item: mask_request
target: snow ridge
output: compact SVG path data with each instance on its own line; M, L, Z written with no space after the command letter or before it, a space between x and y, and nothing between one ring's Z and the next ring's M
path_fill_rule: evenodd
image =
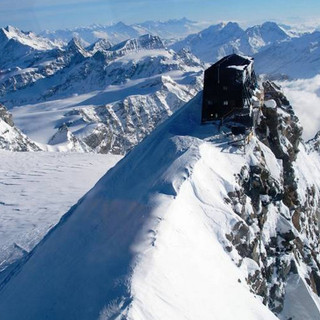
M297 119L279 88L271 83L265 83L265 91L277 104L276 108L265 107L257 132L246 147L245 152L232 144L232 136L224 129L219 133L216 126L200 126L202 94L198 95L166 121L160 125L111 170L74 206L16 270L7 277L0 292L0 312L5 315L5 320L16 319L22 314L28 319L46 318L51 319L75 317L79 319L185 319L187 315L192 319L232 319L236 318L257 319L318 318L320 313L318 291L319 268L318 263L318 205L320 201L320 172L319 161L307 154L300 140L301 129ZM300 301L308 307L303 309L296 307ZM292 299L297 296L301 299L292 305Z

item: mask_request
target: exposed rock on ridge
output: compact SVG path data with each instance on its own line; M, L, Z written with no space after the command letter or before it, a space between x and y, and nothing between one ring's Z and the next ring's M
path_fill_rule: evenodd
M0 149L8 150L13 151L40 151L41 149L25 135L18 129L15 126L11 115L4 106L0 103Z
M295 277L318 296L320 296L320 268L319 241L320 193L319 186L309 182L302 182L300 167L308 164L304 163L306 151L301 139L302 129L288 101L279 88L273 83L265 81L264 86L266 102L262 108L261 120L256 130L257 135L262 142L269 147L278 161L279 176L275 178L270 167L270 161L264 149L257 144L254 151L259 161L243 167L238 177L241 188L236 192L229 193L229 200L236 213L243 218L243 222L234 226L232 233L227 236L243 260L239 260L239 266L249 258L256 262L256 270L248 274L247 281L255 293L263 297L264 303L276 314L282 319L296 319L291 304L290 292L301 298L308 308L313 309L316 304L312 299L302 295L291 280ZM307 319L312 319L313 315L308 315ZM275 103L267 102L271 100ZM232 247L227 250L232 251Z

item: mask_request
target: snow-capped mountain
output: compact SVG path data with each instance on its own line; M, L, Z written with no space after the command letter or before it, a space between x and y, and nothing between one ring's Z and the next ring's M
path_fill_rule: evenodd
M19 67L25 67L39 56L42 52L58 48L58 45L54 43L47 39L38 36L31 32L24 32L17 29L17 28L10 26L0 29L0 70L5 69Z
M10 41L12 42L14 41L21 44L40 51L48 50L56 48L57 44L51 41L46 38L40 37L32 32L28 32L22 31L12 26L8 26L5 28L0 28L0 47L2 48L7 45Z
M310 78L315 76L320 73L320 31L315 31L315 32L302 35L301 37L294 37L287 41L276 43L255 55L256 64L256 68L259 73L265 73L271 75L283 75L292 78Z
M261 25L257 25L247 29L245 32L248 38L248 41L252 49L252 53L257 53L263 48L269 45L283 41L288 39L288 33L277 24L273 22L266 22Z
M147 21L136 25L139 27L141 27L148 31L148 33L159 36L164 39L177 39L185 37L193 33L201 30L202 24L190 20L186 18L180 19L173 19L166 21Z
M88 51L92 54L96 53L98 51L103 51L108 50L112 47L112 43L109 41L105 39L100 39L98 40L88 47L87 48Z
M91 44L95 42L99 39L104 39L109 41L112 43L116 43L132 38L138 37L143 34L147 33L146 30L140 30L133 27L127 25L122 22L117 23L109 26L94 25L89 27L83 27L71 29L51 31L48 30L40 33L40 35L49 39L53 41L58 40L65 42L69 42L72 38L77 37L83 39L86 43Z
M203 67L202 62L185 49L177 53L172 50L168 50L158 36L144 35L138 38L127 40L109 48L107 43L99 44L95 48L85 49L78 39L73 39L61 50L59 58L49 63L52 65L60 64L58 69L49 77L40 76L32 78L31 84L23 80L21 84L16 81L14 87L4 86L3 100L10 106L19 127L37 142L47 145L47 149L64 151L69 150L121 153L125 153L140 141L158 125L197 93L202 88L201 81ZM36 115L38 121L29 121Z
M198 33L190 35L183 40L179 41L172 45L173 50L179 50L182 48L187 48L203 61L211 63L233 52L247 55L251 55L256 53L263 48L271 44L288 39L289 37L287 33L275 23L271 22L266 22L261 25L257 25L244 30L236 23L232 22L227 23L221 23L217 25L213 25Z
M172 51L168 51L159 37L148 35L143 35L138 38L130 39L108 48L108 44L102 45L97 44L97 48L92 52L92 48L85 49L79 39L75 38L70 41L67 46L60 50L49 51L41 60L41 65L38 65L38 59L34 63L33 68L18 69L19 72L9 72L2 78L3 95L3 101L7 102L7 105L21 104L21 102L38 101L41 96L47 99L57 92L57 85L62 86L64 82L71 84L76 88L79 86L79 80L86 79L91 76L90 82L94 82L92 86L88 85L88 82L82 83L86 88L80 91L72 90L66 94L83 92L87 92L93 89L100 89L105 87L110 84L118 84L124 82L132 76L136 74L136 78L150 76L173 70L182 70L186 67L181 59L179 61L179 55ZM134 57L139 60L148 59L148 64L145 68L147 72L143 74L142 70L134 70L141 65L135 67ZM123 71L121 67L122 62L130 64L132 75L122 74ZM170 65L170 63L161 63L161 59L156 57L162 54L166 60L170 57L177 61ZM42 73L43 71L42 64L46 64L46 71L51 70L50 76L45 77ZM198 66L202 65L197 58L193 57L194 62L191 62L192 58L186 62ZM32 75L31 79L24 77L32 70ZM128 55L128 59L123 58L120 63L116 59ZM102 81L101 77L107 77L108 81ZM26 86L26 91L19 91L16 89L22 89ZM36 82L30 89L28 84ZM11 94L10 91L18 91ZM14 86L9 85L14 82Z
M190 35L183 40L176 42L170 47L176 50L183 48L187 48L194 54L203 61L211 63L233 52L246 55L254 56L256 63L256 71L260 74L266 74L274 78L312 78L320 72L319 55L319 32L295 34L286 30L277 24L272 22L266 22L261 25L254 26L244 30L236 23L229 22L211 26L208 28L196 34Z
M21 43L15 40L12 43L17 45L4 46L4 47L0 49L0 53L8 63L2 65L3 69L0 72L0 96L3 97L6 93L19 90L32 84L37 81L51 76L57 72L73 63L78 62L82 60L89 55L84 48L80 40L75 38L70 41L65 47L60 47L50 48L47 50L39 50L27 45L22 45L26 51L24 53L19 50Z
M1 101L12 110L18 126L34 140L45 145L48 150L73 150L106 152L110 151L123 153L129 150L156 126L162 118L166 118L201 89L201 75L204 68L200 61L193 53L201 57L205 61L213 61L233 51L248 54L255 54L257 71L275 76L281 74L293 77L299 75L307 76L317 72L318 32L297 37L290 37L275 23L267 22L261 25L244 30L236 23L224 23L210 27L177 43L173 47L176 51L166 48L165 42L158 36L147 34L112 45L107 39L100 39L89 47L78 37L72 38L65 46L59 46L48 40L12 28L2 29L21 43L31 42L33 46L28 47L32 54L23 55L17 66L15 60L11 63L12 67L2 69L0 75L0 85ZM52 138L65 126L69 131L59 137L65 137L65 144L52 143ZM8 54L0 50L1 55L9 57L19 53L14 47ZM168 24L184 25L190 23L186 20L168 22ZM39 118L39 125L30 120L36 113ZM120 23L116 27L125 30L125 26ZM158 23L164 27L167 23ZM144 28L140 26L139 33ZM168 105L175 106L173 110Z
M236 46L240 45L238 39L244 36L244 32L237 23L228 22L227 24L221 23L217 25L213 25L202 31L196 34L193 34L187 37L183 40L177 42L170 47L175 50L180 50L183 48L187 48L203 61L206 62L213 62L222 57L230 53L232 53Z
M53 41L58 41L69 42L74 37L79 37L88 43L91 44L95 42L99 39L104 39L116 44L131 38L136 38L144 34L150 34L158 36L164 39L178 39L187 36L187 35L201 30L202 25L196 22L184 18L180 19L174 19L166 21L148 21L130 25L120 22L110 25L105 26L101 25L94 25L87 27L76 28L69 30L44 31L39 34Z
M33 142L25 135L18 129L16 128L14 123L12 119L12 116L2 104L0 104L0 149L4 150L15 151L41 151L40 147Z
M129 52L144 49L165 49L165 46L161 39L157 36L153 36L149 34L144 34L146 35L141 36L138 38L129 39L117 44L109 49L111 58L122 56Z
M262 108L262 115L254 136L249 141L244 149L233 144L233 137L224 126L220 132L214 125L200 125L202 94L197 96L156 129L100 180L61 220L29 255L0 283L0 312L4 320L20 319L59 319L63 318L92 319L201 319L317 319L320 315L319 283L320 271L318 239L319 235L320 167L319 157L307 152L301 140L301 127L288 101L276 85L266 81L264 88L266 100Z

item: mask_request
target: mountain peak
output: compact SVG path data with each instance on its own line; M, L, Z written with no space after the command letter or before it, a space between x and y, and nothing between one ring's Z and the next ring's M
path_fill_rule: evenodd
M9 25L5 27L0 29L1 34L0 35L2 38L1 40L3 41L4 39L8 41L8 40L13 39L18 39L22 37L24 37L25 34L21 31L15 27Z
M38 36L32 32L28 32L22 31L15 27L9 25L7 27L0 29L0 41L3 45L10 40L11 40L15 41L24 46L27 46L35 50L43 51L53 49L59 47L58 45L53 43L49 39Z
M76 36L75 36L69 41L67 46L70 47L84 48L82 46L82 42L80 38Z
M9 33L15 34L19 34L21 31L17 28L13 26L9 25L5 27L4 30L5 30Z
M148 34L144 34L146 35L143 35L138 38L130 39L122 42L114 46L110 49L110 51L119 52L120 54L120 50L123 53L127 51L134 51L138 49L163 49L165 48L164 44L160 38L160 37Z
M241 35L244 31L239 25L239 24L235 22L228 22L222 29L223 32L233 34L233 36L239 36L240 33Z
M320 131L318 131L314 137L315 138L310 139L307 143L307 147L308 146L310 151L315 151L319 152L320 155Z
M149 34L146 34L139 37L138 40L141 47L147 49L161 49L165 48L164 44L160 37Z
M84 57L88 55L88 54L83 45L82 46L82 42L81 38L77 37L73 37L69 42L67 45L67 50L75 53L79 53Z
M130 28L130 26L129 26L123 22L121 21L117 22L116 24L112 25L117 28L122 28L120 29L125 28Z
M106 39L100 39L88 47L86 49L92 53L94 54L95 53L98 51L104 51L109 50L112 46L111 42Z

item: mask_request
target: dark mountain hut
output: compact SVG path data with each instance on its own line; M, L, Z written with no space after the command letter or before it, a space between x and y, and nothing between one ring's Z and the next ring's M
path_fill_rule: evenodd
M230 122L241 125L244 127L253 127L252 105L251 100L254 90L257 86L257 81L253 67L253 58L243 56L235 54L231 54L221 59L205 71L204 78L203 103L202 108L202 123L212 122L218 120L222 122Z

